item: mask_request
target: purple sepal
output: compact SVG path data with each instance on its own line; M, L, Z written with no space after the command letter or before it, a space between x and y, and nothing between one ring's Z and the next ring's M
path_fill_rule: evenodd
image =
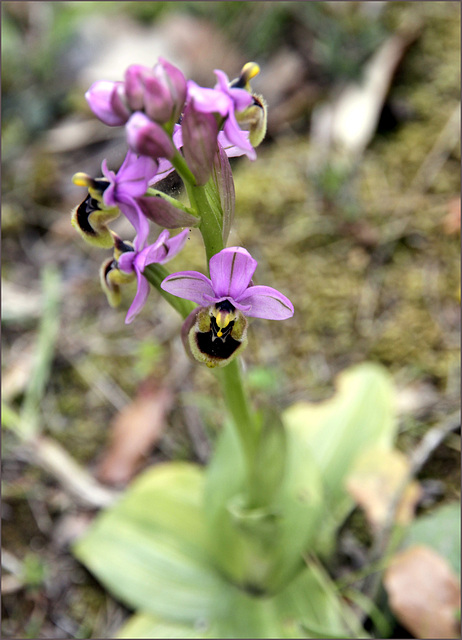
M184 227L194 227L198 225L199 219L192 215L185 212L171 204L160 196L145 196L137 199L137 202L143 214L148 218L160 226L168 229L172 229Z
M219 194L223 215L223 239L225 245L234 219L235 203L235 190L233 177L231 167L225 151L222 146L218 142L218 151L215 155L212 172L212 178Z

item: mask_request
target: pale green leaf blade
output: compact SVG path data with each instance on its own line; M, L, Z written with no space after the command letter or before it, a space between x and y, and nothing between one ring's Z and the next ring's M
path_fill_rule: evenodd
M394 413L394 397L392 384L388 374L381 366L370 363L365 363L346 370L339 376L337 393L331 398L323 402L315 404L304 402L297 403L285 411L283 418L288 429L292 431L304 442L308 445L320 469L330 497L331 508L335 508L345 497L343 481L359 453L366 447L375 446L391 447L396 429L396 423Z
M199 639L205 637L201 631L197 630L190 626L170 622L147 613L136 613L128 620L118 632L116 638L121 639L169 639L180 638L184 639L195 638Z
M318 562L308 561L305 569L285 590L275 597L274 607L277 609L279 618L283 620L297 620L306 637L311 638L346 638L350 637L361 638L368 638L353 612L347 607L337 594L336 586Z
M203 473L197 466L182 463L173 463L158 466L143 474L129 489L119 503L99 516L90 530L75 546L75 554L98 578L108 589L129 606L176 621L195 624L200 619L207 619L211 610L217 606L217 598L222 582L209 561L207 532L205 528L202 507Z
M435 550L447 560L457 575L460 575L461 559L461 509L459 503L451 503L440 506L428 514L417 518L411 523L402 546L406 547L418 544L424 544Z

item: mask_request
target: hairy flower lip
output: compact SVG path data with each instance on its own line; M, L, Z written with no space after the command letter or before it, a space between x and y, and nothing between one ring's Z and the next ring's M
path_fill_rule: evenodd
M213 256L210 261L210 279L197 271L187 271L171 274L161 284L162 289L176 296L190 300L202 306L208 306L227 300L237 309L243 312L245 316L278 320L282 320L292 317L294 310L293 305L287 297L272 287L251 285L251 280L258 262L243 247L230 247Z

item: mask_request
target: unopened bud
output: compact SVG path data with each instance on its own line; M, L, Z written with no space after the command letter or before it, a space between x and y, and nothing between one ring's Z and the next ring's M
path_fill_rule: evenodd
M216 118L212 113L206 113L198 111L194 108L194 99L191 100L186 109L182 120L183 148L184 155L189 168L195 177L198 185L204 185L207 181L212 170L213 162L217 147L218 126Z
M136 112L130 118L126 125L127 139L129 145L132 150L139 154L156 158L163 157L169 159L173 157L175 150L174 146L170 137L160 125L150 120L147 116L140 112Z

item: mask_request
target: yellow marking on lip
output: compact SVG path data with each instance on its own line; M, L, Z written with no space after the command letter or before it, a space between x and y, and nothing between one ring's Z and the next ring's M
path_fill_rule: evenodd
M225 329L235 318L234 312L224 311L219 310L215 316L216 323L219 328L217 335L218 337L222 337L223 333L223 329Z

